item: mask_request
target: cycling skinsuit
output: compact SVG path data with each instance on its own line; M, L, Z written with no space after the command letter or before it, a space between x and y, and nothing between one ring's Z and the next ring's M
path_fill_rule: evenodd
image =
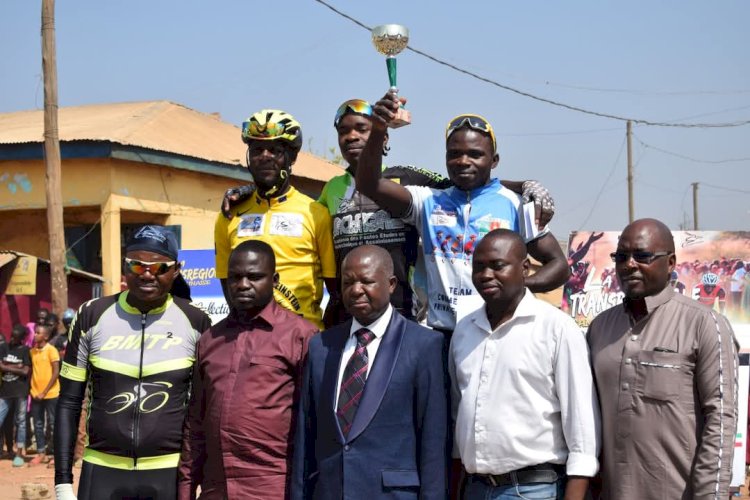
M182 439L182 427L185 415L197 342L202 332L210 327L210 321L206 315L183 299L168 296L165 304L144 314L127 303L127 292L90 301L80 308L71 326L70 337L60 375L65 380L58 420L63 425L56 449L58 462L63 462L57 471L56 483L72 483L72 475L68 476L85 384L89 385L89 408L86 428L87 440L83 460L92 465L131 471L177 468Z

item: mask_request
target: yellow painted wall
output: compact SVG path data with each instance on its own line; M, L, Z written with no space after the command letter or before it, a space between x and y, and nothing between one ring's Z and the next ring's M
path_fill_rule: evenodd
M105 294L119 290L120 249L122 242L118 241L121 223L157 223L182 226L182 249L207 249L213 247L213 228L223 194L227 189L242 183L236 179L169 167L115 159L99 159L64 159L62 166L62 192L65 225L93 224L99 222L102 238L104 289ZM42 160L24 160L20 161L0 161L0 249L16 250L49 259L46 216L45 167ZM314 197L322 188L322 183L293 177L293 185Z

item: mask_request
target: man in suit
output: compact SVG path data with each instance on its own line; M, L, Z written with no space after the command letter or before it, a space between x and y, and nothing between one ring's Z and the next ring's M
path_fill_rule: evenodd
M442 335L405 319L390 304L390 297L397 283L390 254L381 247L365 245L351 251L342 263L342 296L345 308L353 318L345 323L327 330L310 341L296 432L291 490L293 499L401 498L446 499L448 492L447 478L448 460L448 410L447 375Z

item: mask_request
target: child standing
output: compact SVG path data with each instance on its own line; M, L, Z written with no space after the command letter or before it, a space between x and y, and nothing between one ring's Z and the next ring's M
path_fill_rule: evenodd
M13 408L15 417L16 433L16 453L12 464L15 468L24 465L26 434L26 415L27 399L29 392L29 378L31 370L31 363L29 349L25 344L28 331L25 326L18 324L13 327L10 342L0 353L0 373L2 377L2 385L0 385L0 427Z
M60 369L60 360L58 350L48 343L53 328L46 324L37 324L35 328L34 346L31 350L32 372L30 393L32 398L31 412L34 423L35 435L37 446L37 455L31 460L30 464L38 464L46 460L47 449L45 435L45 416L50 429L50 436L54 436L55 409L60 390L58 377Z

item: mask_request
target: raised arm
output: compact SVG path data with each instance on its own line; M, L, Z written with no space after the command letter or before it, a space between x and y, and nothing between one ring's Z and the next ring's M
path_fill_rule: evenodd
M386 135L387 123L394 118L400 104L397 94L389 92L373 106L372 129L367 142L360 156L356 174L356 184L357 190L374 201L382 208L387 211L394 217L400 218L407 214L412 202L411 195L407 189L382 177L382 150Z

